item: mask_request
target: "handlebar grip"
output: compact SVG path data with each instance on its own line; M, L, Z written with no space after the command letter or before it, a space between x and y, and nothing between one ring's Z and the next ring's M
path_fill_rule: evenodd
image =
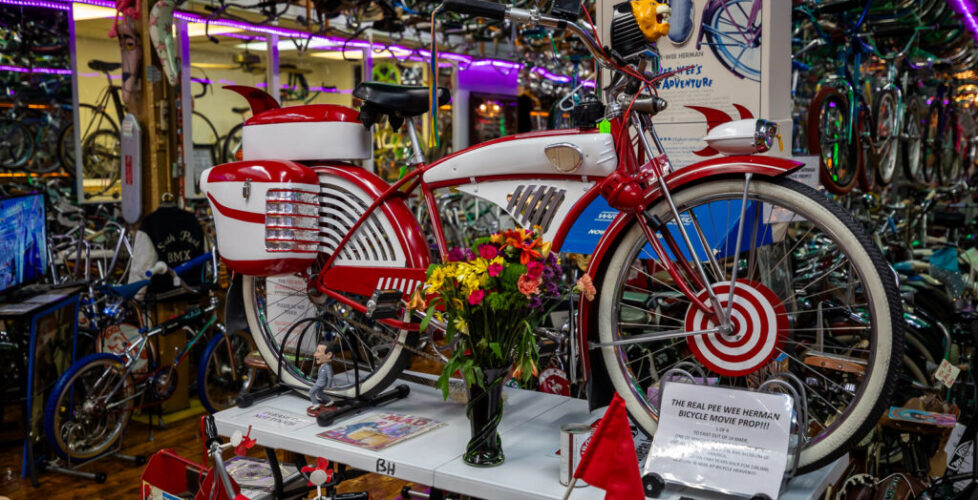
M465 14L499 20L505 20L506 6L496 3L483 0L449 0L442 3L446 10L458 13Z
M213 442L219 442L218 432L216 426L214 418L212 415L206 415L204 419L203 429L206 447L207 445L208 449Z
M166 273L169 269L166 263L162 261L157 261L150 269L145 272L146 277L151 277L155 275L160 275Z

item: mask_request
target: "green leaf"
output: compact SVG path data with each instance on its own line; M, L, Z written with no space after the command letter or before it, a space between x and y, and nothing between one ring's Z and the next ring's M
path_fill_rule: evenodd
M433 316L434 311L436 306L432 305L425 311L425 316L421 323L419 328L421 332L425 331Z
M492 351L497 357L502 358L502 352L500 346L498 342L491 342L490 341L489 346Z

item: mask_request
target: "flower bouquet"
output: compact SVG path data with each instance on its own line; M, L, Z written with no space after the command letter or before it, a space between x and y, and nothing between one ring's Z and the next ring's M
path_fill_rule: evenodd
M447 262L429 266L424 291L430 300L427 305L419 293L413 298L411 308L428 310L421 326L423 332L432 316L444 320L446 340L454 345L454 349L437 382L447 399L449 389L449 377L460 372L469 390L467 412L472 428L472 436L463 459L469 464L487 466L501 464L504 458L497 429L502 413L501 391L503 380L512 367L513 376L525 382L537 374L538 351L534 332L561 295L559 285L561 270L557 254L550 251L551 242L544 242L535 231L513 228L476 241L472 248L455 248L449 253ZM593 288L586 276L578 285L593 296Z

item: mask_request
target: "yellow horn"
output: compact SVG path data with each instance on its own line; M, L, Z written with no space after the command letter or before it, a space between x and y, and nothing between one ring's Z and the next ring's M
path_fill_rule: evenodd
M635 0L630 2L633 14L647 41L654 42L663 36L667 35L670 29L668 21L671 14L671 9L667 4L658 2L654 0Z

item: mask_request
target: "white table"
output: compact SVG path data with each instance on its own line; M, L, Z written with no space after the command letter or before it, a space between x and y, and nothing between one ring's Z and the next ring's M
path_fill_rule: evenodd
M235 429L246 433L250 425L258 445L326 458L358 469L385 474L448 491L489 499L561 499L566 488L558 482L559 458L555 453L559 448L559 425L568 422L591 422L602 414L600 410L591 415L584 400L510 388L504 388L505 400L500 432L506 459L502 465L490 468L479 468L465 465L461 457L470 434L463 404L443 400L440 391L425 385L406 382L412 391L408 397L386 405L382 409L440 420L448 425L378 451L374 451L318 437L324 429L304 413L309 401L292 393L259 401L248 408L231 408L215 414L218 431L228 437ZM780 498L789 500L815 499L843 473L848 460L844 457L829 466L792 480ZM575 488L571 499L604 499L604 491L593 487ZM694 492L669 486L660 498L672 500ZM706 498L703 493L696 491L695 498Z

